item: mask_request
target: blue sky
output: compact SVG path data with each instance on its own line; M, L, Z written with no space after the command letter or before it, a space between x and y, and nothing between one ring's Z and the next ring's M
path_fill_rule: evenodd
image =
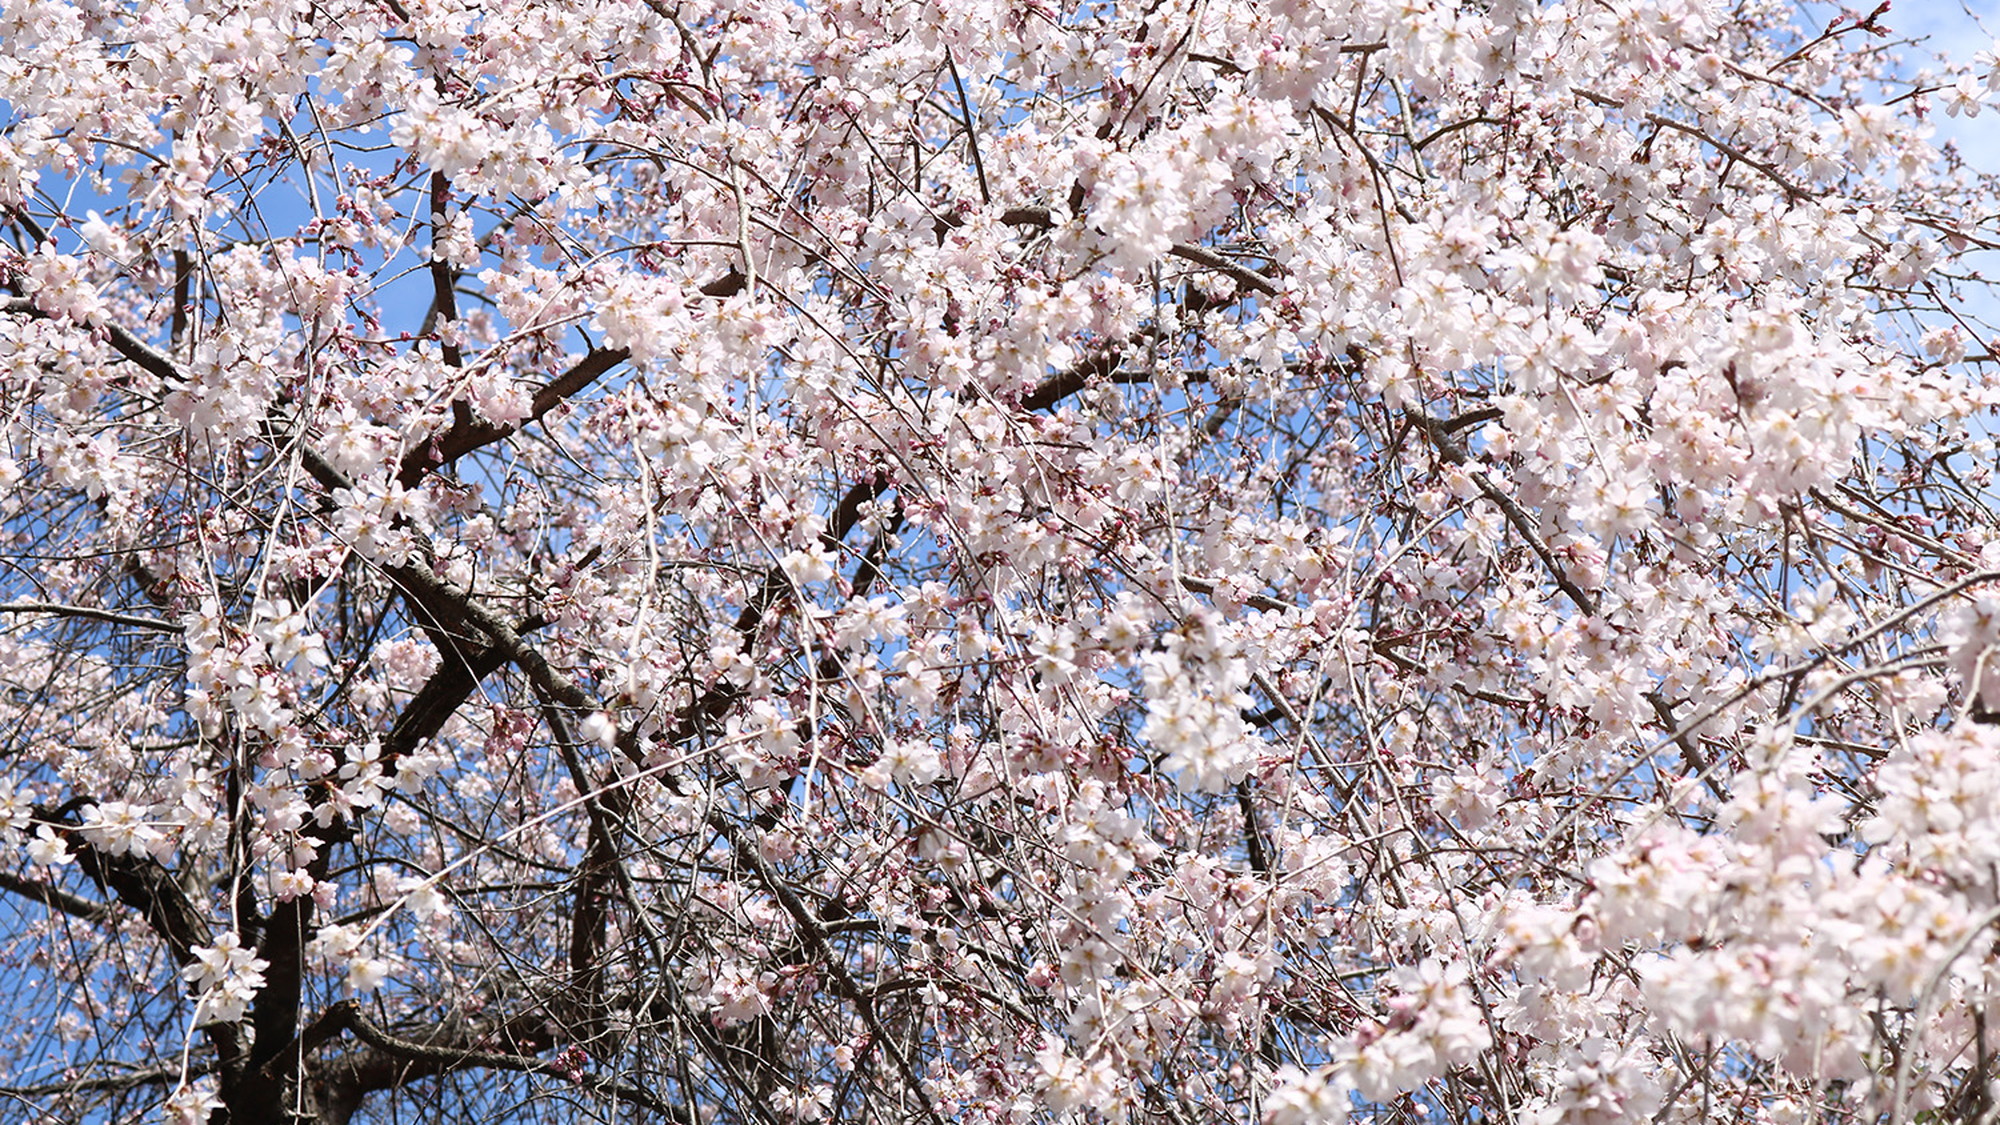
M1926 40L1934 51L1958 61L1970 61L1975 53L1993 49L1994 35L2000 32L2000 0L1894 0L1883 21L1898 34ZM1940 111L1936 118L1938 134L1935 140L1956 139L1967 162L1982 171L2000 173L2000 95L1996 95L1995 102L1975 119L1947 117ZM1864 12L1874 5L1866 0L1854 0L1851 6ZM1917 59L1908 58L1913 68L1922 64Z

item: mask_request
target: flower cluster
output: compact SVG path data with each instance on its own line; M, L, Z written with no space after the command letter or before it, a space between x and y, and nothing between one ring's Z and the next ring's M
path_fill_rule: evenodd
M1135 1122L1971 1120L1991 1116L1992 925L2000 909L2000 505L1994 502L1996 351L1978 255L1999 242L2000 187L1934 129L1994 104L1996 56L1902 64L1879 48L1899 14L1701 0L1173 0L1143 4L817 0L0 0L0 880L0 982L20 1029L0 1049L23 1113L54 1120L412 1117L449 1098L467 1119L505 1119L542 1097L699 1121Z
M182 977L199 991L196 1017L199 1022L231 1023L241 1019L265 982L264 971L270 967L268 962L242 947L239 935L232 930L218 935L213 945L195 947L191 952L192 960L181 971Z

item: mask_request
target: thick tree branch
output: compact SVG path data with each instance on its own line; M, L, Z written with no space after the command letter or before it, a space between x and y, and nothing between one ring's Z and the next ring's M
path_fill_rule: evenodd
M397 477L406 488L418 485L425 473L448 467L468 454L508 438L541 419L631 357L628 349L611 348L592 350L568 370L539 389L533 397L528 416L519 423L499 424L476 420L469 413L455 418L449 430L407 454L399 467ZM733 270L722 277L702 285L699 290L705 296L723 298L739 293L746 283L743 274Z
M184 966L194 961L194 948L213 944L209 928L171 872L149 857L108 854L85 840L71 838L80 868L101 886L111 891L122 904L134 910L163 941L175 966ZM240 1036L234 1025L212 1023L202 1027L225 1065L231 1064L242 1052ZM38 810L38 819L55 820Z
M456 271L444 255L443 245L450 223L451 191L450 180L444 173L433 171L430 183L430 272L433 284L433 303L423 327L425 335L434 330L438 321L455 322L458 316L454 289L457 283ZM448 335L442 344L442 355L447 366L455 369L463 367L463 357L455 336ZM470 408L462 399L453 403L455 425L471 423Z
M399 1060L424 1067L431 1074L467 1069L482 1068L552 1076L570 1081L597 1094L629 1102L674 1121L692 1123L693 1117L683 1110L662 1103L648 1091L610 1079L579 1072L568 1062L476 1048L462 1029L435 1027L425 1039L414 1039L391 1033L370 1022L350 999L333 1005L323 1018L332 1025L345 1027L364 1043Z
M118 915L110 906L75 895L47 882L22 878L18 876L0 872L0 889L37 902L68 915L95 923L102 923L113 919Z
M84 840L71 838L79 865L85 873L109 890L125 905L135 911L163 939L176 966L192 962L194 947L212 944L209 930L182 887L168 870L149 857L109 854Z
M1049 378L1020 400L1019 407L1027 412L1045 409L1083 390L1095 382L1109 378L1122 361L1124 350L1122 346L1114 344L1105 347L1082 361Z
M87 1075L16 1086L0 1086L0 1098L24 1099L96 1092L117 1092L150 1085L164 1085L178 1079L182 1073L180 1066L156 1066L115 1074Z

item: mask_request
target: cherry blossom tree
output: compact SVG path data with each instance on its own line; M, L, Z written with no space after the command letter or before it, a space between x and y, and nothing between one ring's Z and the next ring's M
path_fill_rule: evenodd
M1931 141L1934 114L1976 115L2000 82L1994 58L1924 63L1890 16L1759 0L952 0L0 0L0 941L9 1004L0 1063L7 1113L48 1121L1104 1122L1992 1122L2000 1111L2000 498L1993 489L1994 355L1977 255L2000 247L2000 187Z

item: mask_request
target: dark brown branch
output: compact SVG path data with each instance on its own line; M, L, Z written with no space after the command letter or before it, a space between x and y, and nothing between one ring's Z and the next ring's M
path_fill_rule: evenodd
M890 478L884 473L878 472L869 478L850 487L836 508L829 528L822 538L822 543L828 550L836 550L860 519L863 506L880 497L890 486Z
M456 417L450 429L409 453L398 468L398 479L407 489L420 483L425 473L451 465L464 456L509 437L541 419L631 357L628 348L604 348L592 350L568 370L539 389L533 397L528 417L519 423L502 425L476 420L469 414ZM702 295L720 298L740 293L746 282L742 274L732 269L729 273L700 287Z
M177 383L184 380L171 359L115 323L90 326L104 333L108 341L119 354L144 370L164 380ZM15 298L0 304L0 312L43 317L49 315L27 299Z
M1083 390L1093 382L1109 379L1122 360L1124 349L1122 345L1109 345L1079 363L1049 378L1020 400L1020 409L1031 411L1045 409Z
M434 330L438 321L455 322L458 316L454 289L457 283L456 272L443 255L443 244L450 221L451 188L449 179L441 172L433 171L430 184L430 272L433 284L433 305L424 325L425 333ZM442 343L442 353L445 363L454 370L463 366L463 355L453 336ZM454 403L455 421L457 411L465 410L464 421L470 423L470 409L461 400Z
M1044 229L1053 228L1056 224L1053 214L1047 207L1016 207L1007 209L1000 217L1003 224L1011 226L1033 226Z
M211 945L210 931L181 885L165 867L149 857L107 854L87 842L71 837L79 867L91 878L114 894L120 903L135 911L163 941L176 967L192 963L194 947ZM202 1028L226 1065L240 1056L241 1042L238 1030L232 1025L213 1023ZM56 820L38 810L37 819Z
M48 882L28 879L0 872L0 889L40 903L52 909L90 922L99 923L116 918L116 911L106 904L86 899L63 890Z
M294 1043L330 1034L323 1018L296 1040L304 976L304 949L314 930L312 899L303 896L276 905L258 952L268 963L265 982L250 1012L257 1042L247 1067L223 1092L236 1120L261 1120L280 1109L291 1074L302 1055ZM508 658L493 645L470 650L465 645L447 640L451 652L400 713L386 741L382 761L386 769L436 735L485 678L505 664ZM351 827L338 820L314 834L322 843L311 870L315 878L324 878L333 845ZM432 629L433 636L451 633L451 629ZM427 611L435 602L420 603Z
M110 891L125 905L135 911L163 939L176 965L185 965L193 961L193 948L210 944L209 930L176 878L153 858L107 854L85 841L73 838L69 841L75 848L79 865L86 874Z
M1574 581L1543 540L1535 520L1512 498L1480 474L1474 473L1470 477L1481 493L1502 512L1537 557L1558 587L1581 612L1596 617L1600 609L1597 598ZM1471 463L1471 457L1440 420L1414 409L1405 410L1405 418L1429 439L1443 461L1454 466Z
M1645 120L1658 128L1676 131L1709 145L1731 160L1756 170L1786 193L1792 201L1819 198L1822 193L1812 191L1794 183L1769 162L1757 159L1741 149L1714 136L1702 128L1656 113L1646 113Z
M569 989L582 1013L581 1024L586 1032L581 1038L592 1040L600 1023L605 969L601 959L609 938L609 887L620 865L611 814L597 798L587 802L588 844L577 871L568 955L570 974ZM555 707L545 706L552 734L563 747L565 759L581 792L590 793L589 783L575 754L567 727ZM629 795L618 789L619 805L624 805Z
M978 141L976 120L970 105L963 81L957 69L951 52L948 47L945 53L947 65L955 86L983 204L991 205L991 195Z
M1174 256L1228 276L1242 288L1267 296L1277 296L1280 290L1276 282L1267 275L1240 265L1211 249L1191 243L1174 243L1168 252ZM1046 229L1056 226L1054 214L1049 209L1040 207L1015 207L1002 212L1001 223L1012 226L1030 226Z
M434 1064L444 1069L479 1067L534 1073L562 1074L552 1061L532 1056L485 1050L472 1047L465 1033L440 1026L432 1028L424 1040L414 1040L391 1034L368 1021L353 1000L343 1000L330 1007L315 1025L350 1029L363 1043L406 1060ZM546 1049L550 1044L546 1041L529 1045L534 1049Z
M436 1073L476 1068L503 1070L559 1077L599 1094L625 1100L676 1122L693 1122L692 1115L661 1102L648 1091L599 1076L575 1073L559 1060L473 1048L469 1035L440 1027L432 1029L427 1039L419 1040L392 1034L369 1021L351 1000L343 1000L329 1009L321 1021L351 1030L358 1039L377 1050Z
M174 252L174 264L175 272L173 298L174 306L171 311L170 350L179 355L186 340L190 326L192 269L192 258L184 248L177 248Z
M742 695L741 689L725 681L711 686L684 711L667 735L669 745L677 745L694 737L707 725L721 718ZM826 550L838 552L846 536L860 520L863 507L889 489L891 479L884 473L879 472L850 487L836 508L828 529L822 534L821 543ZM758 591L745 605L735 624L740 646L747 650L766 617L793 590L790 581L781 569L772 566L766 573Z
M1228 276L1243 288L1267 296L1276 296L1280 291L1276 283L1266 275L1242 266L1207 248L1192 244L1176 243L1169 249L1172 255Z
M460 659L446 658L400 712L383 747L384 768L392 770L395 761L411 753L439 732L484 680L507 662L505 654L487 646Z
M745 832L719 809L708 815L708 822L790 916L809 949L817 955L833 993L851 1001L876 1042L899 1071L911 1095L917 1099L931 1125L944 1124L913 1063L882 1022L876 1006L874 990L863 988L848 969L847 960L833 945L823 923L795 887L777 873Z
M246 1069L223 1086L222 1095L236 1125L254 1121L282 1121L286 1085L297 1056L286 1058L285 1051L297 1031L304 972L304 947L312 931L313 898L305 894L273 905L258 955L267 962L264 981L249 1012L254 1038ZM312 875L323 878L327 850L323 846Z
M904 515L901 503L897 502L882 530L872 537L866 548L850 582L849 591L851 597L866 598L880 576L883 558L889 546L889 540L902 526Z
M1512 498L1480 473L1471 477L1481 494L1499 509L1566 597L1583 613L1594 618L1600 613L1599 599L1574 581L1543 539L1535 520ZM1703 777L1709 790L1719 798L1724 795L1719 782L1709 775L1709 761L1689 731L1681 729L1672 704L1658 690L1649 690L1643 695L1664 730L1674 738L1689 769ZM1463 446L1446 427L1446 422L1410 408L1404 412L1407 419L1428 438L1442 460L1450 464L1465 465L1472 459Z
M362 1048L319 1061L305 1070L304 1090L317 1114L316 1125L346 1125L369 1093L396 1088L455 1069L442 1063L403 1058L363 1044ZM455 1033L456 1042L506 1042L520 1050L540 1051L553 1043L540 1017L521 1017L510 1021L459 1028ZM283 1064L315 1054L322 1046L346 1033L350 1003L325 1010L281 1054ZM277 1069L267 1064L266 1071Z
M1264 833L1260 825L1254 799L1250 789L1250 779L1246 779L1236 784L1235 790L1241 814L1243 818L1247 857L1253 871L1260 875L1268 875L1271 869L1271 861L1267 848Z
M126 1073L94 1076L83 1076L22 1086L0 1086L0 1097L21 1099L104 1091L122 1091L145 1085L162 1085L178 1080L183 1072L179 1065L132 1070Z
M162 620L89 607L43 602L0 603L0 614L39 614L96 620L159 632L177 634L184 632L180 625Z
M386 570L414 598L444 615L448 623L479 631L491 640L491 651L512 661L547 699L578 711L596 711L603 706L589 692L552 666L538 650L524 642L514 626L466 592L458 589L417 560ZM745 842L740 828L717 813L712 820L735 850L750 861L765 884L808 933L809 940L834 978L836 991L856 1003L865 1022L915 1091L921 1088L910 1060L887 1034L870 999L838 962L809 907ZM477 1066L570 1076L547 1060L475 1049L461 1043L420 1042L400 1039L367 1024L351 1004L326 1016L352 1028L364 1042L401 1059L453 1068ZM851 487L836 510L827 534L839 542L859 521L865 504L892 486L887 474L879 473ZM777 585L783 574L774 568L737 622L749 637L790 587ZM348 486L343 475L308 447L300 455L306 471L330 489ZM601 1092L613 1092L661 1113L671 1112L644 1093L604 1081L584 1081ZM683 728L700 722L697 714L708 706L726 706L734 696L713 690L682 718ZM632 729L622 730L618 749L632 759L643 760L645 756ZM674 792L684 789L671 773L660 778ZM925 1101L932 1122L938 1122L934 1109Z

